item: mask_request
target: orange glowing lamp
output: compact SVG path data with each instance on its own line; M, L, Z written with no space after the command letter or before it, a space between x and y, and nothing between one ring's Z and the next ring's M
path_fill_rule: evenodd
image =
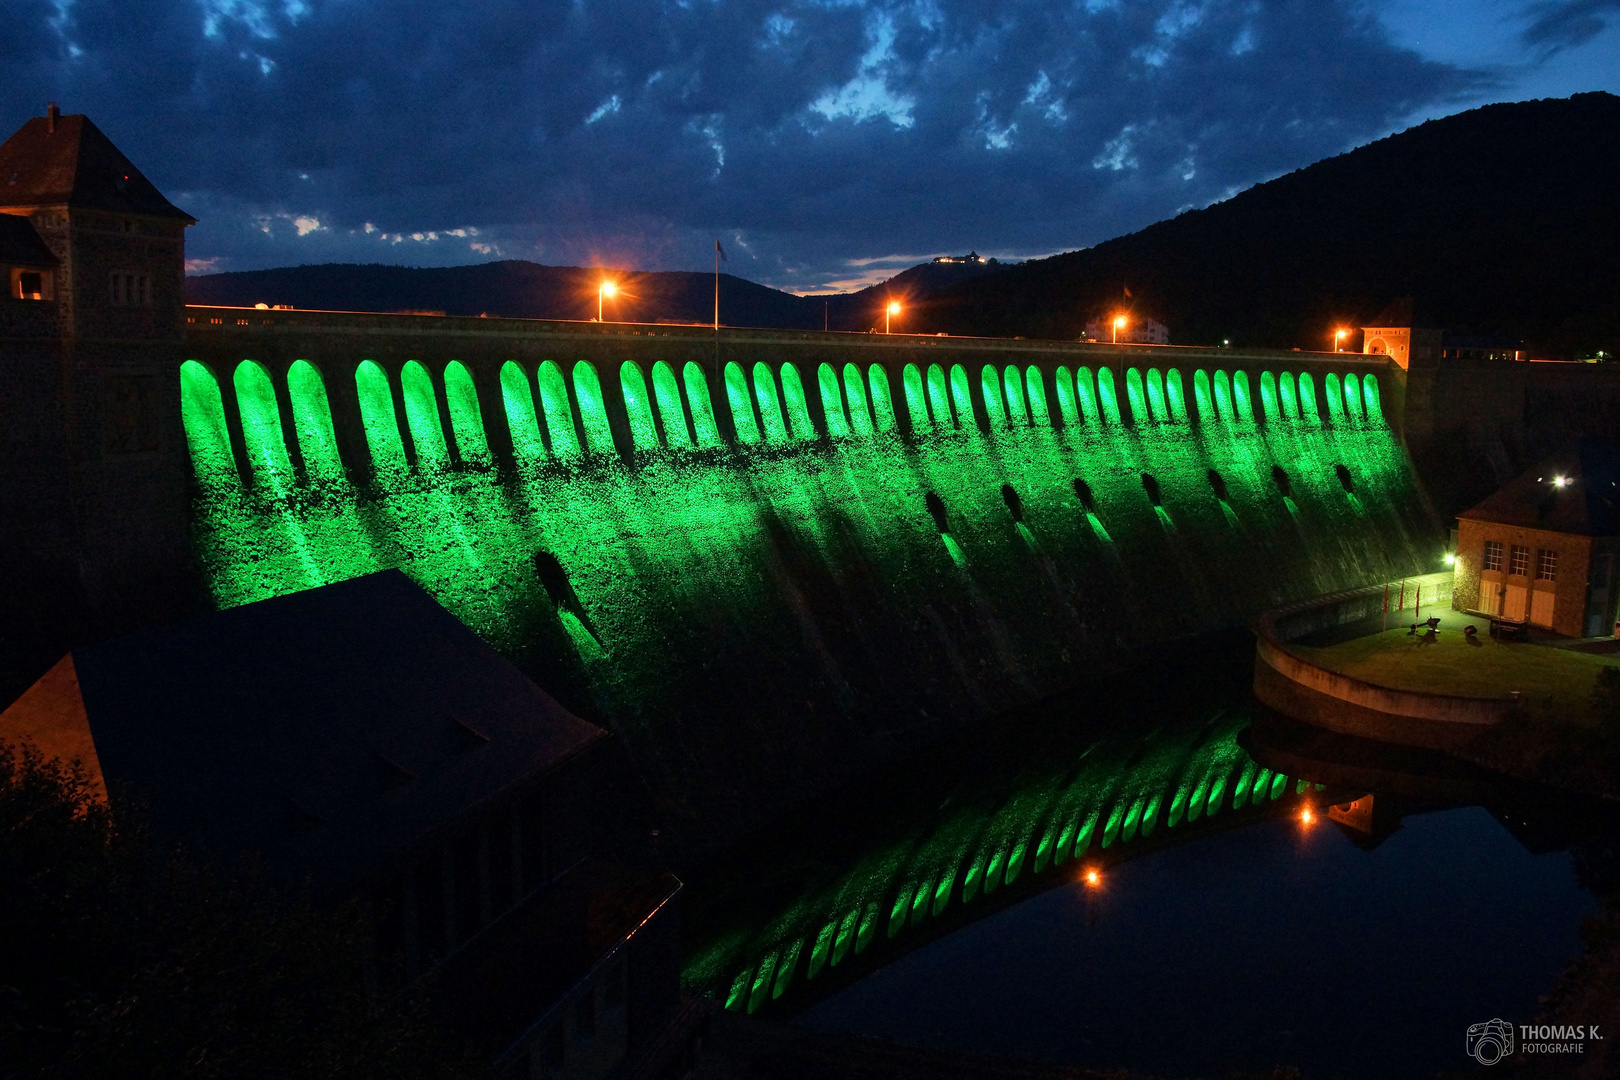
M1311 807L1307 806L1300 812L1300 820L1303 825L1308 826L1312 825L1315 820L1315 813Z
M1100 872L1095 868L1087 868L1084 874L1084 880L1087 886L1094 888L1099 887L1101 879Z

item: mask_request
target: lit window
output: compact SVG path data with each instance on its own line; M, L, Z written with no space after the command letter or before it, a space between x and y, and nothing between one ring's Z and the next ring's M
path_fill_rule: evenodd
M1529 547L1518 545L1512 545L1511 552L1510 575L1524 576L1528 574L1529 558Z
M1553 581L1556 577L1557 550L1540 549L1537 554L1536 579L1540 580Z
M1502 542L1486 540L1484 545L1483 570L1500 571L1502 567Z

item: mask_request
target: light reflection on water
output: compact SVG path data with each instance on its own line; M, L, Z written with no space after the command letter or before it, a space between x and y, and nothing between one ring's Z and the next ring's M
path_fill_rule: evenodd
M1371 852L1359 849L1332 823L1271 819L1162 850L1112 869L1099 890L1072 883L1035 896L907 955L802 1013L797 1022L820 1029L882 1036L900 1042L1182 1077L1297 1064L1311 1077L1434 1077L1438 1071L1473 1066L1463 1052L1466 1026L1498 1015L1520 1023L1535 1015L1538 998L1579 950L1578 923L1597 903L1577 882L1568 852L1532 854L1484 809L1471 807L1418 814Z

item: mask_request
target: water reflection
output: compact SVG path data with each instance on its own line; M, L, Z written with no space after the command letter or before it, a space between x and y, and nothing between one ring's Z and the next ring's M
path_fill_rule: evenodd
M1578 923L1598 906L1581 875L1611 849L1612 822L1427 752L1394 751L1253 716L1236 680L1215 667L1186 671L1175 686L1083 704L1100 719L1083 725L1053 711L1007 720L995 740L979 735L815 812L745 853L740 863L695 884L689 988L722 997L732 1009L797 1014L797 1023L923 1045L1165 1075L1211 1075L1297 1064L1311 1077L1427 1077L1473 1064L1461 1054L1466 1025L1496 1015L1530 1021L1540 996L1579 949Z

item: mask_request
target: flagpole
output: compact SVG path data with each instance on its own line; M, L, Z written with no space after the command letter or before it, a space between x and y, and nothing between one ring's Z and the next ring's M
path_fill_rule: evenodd
M719 323L719 268L721 253L720 243L716 237L715 246L714 310L714 342L715 358L714 365L717 376L720 370L719 363L719 339L718 335Z

